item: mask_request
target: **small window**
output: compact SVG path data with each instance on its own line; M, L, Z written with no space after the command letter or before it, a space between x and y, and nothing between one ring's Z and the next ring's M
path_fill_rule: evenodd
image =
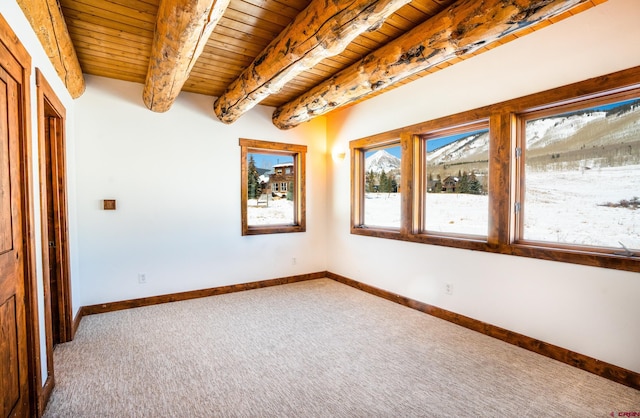
M356 148L352 154L359 161L353 166L354 172L354 180L358 185L354 203L354 226L358 228L378 228L399 230L402 224L401 173L402 150L399 139L382 145L376 144L361 148Z
M422 186L422 202L421 233L437 235L452 235L486 237L488 233L489 201L488 202L489 152L489 129L486 121L461 128L456 128L420 135Z
M241 153L241 191L242 235L248 235L289 232L305 232L305 164L306 146L254 140L240 139Z
M637 90L634 97L628 94L528 113L521 117L519 142L522 152L518 235L521 241L534 241L561 248L582 247L629 256L640 249L640 97Z

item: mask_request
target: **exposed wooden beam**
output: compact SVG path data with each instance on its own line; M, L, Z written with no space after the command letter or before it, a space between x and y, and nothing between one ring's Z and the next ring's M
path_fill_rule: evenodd
M144 103L151 110L157 112L164 112L168 110L176 99L189 75L190 71L200 55L210 35L226 9L230 0L161 0L158 11L156 27L143 94Z
M85 83L82 71L62 13L56 0L16 0L35 32L52 64L72 97L77 98L81 96L85 90Z
M388 17L411 0L313 0L256 58L227 88L214 104L214 111L218 118L225 123L231 123L268 96L278 92L284 85L302 72L311 68L325 58L340 54L349 44L354 39L363 32L377 28Z
M289 129L301 123L362 98L414 74L460 56L470 54L482 47L517 31L564 12L587 0L460 0L438 14L402 36L371 53L356 63L325 81L294 100L276 109L273 115L273 124L282 129Z

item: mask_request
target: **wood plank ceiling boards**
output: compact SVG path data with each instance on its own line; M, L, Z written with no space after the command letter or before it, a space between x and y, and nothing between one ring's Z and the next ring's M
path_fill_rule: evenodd
M58 0L81 68L84 73L144 84L144 101L151 110L167 111L181 90L215 97L215 114L226 123L231 123L257 103L278 108L274 115L275 126L285 129L340 107L354 104L453 64L471 56L597 5L606 0L485 0L481 11L476 0L118 0ZM36 15L53 0L18 0L27 15ZM69 78L79 81L83 75L60 74L75 98L85 89L74 87ZM401 61L387 78L381 77L391 63ZM355 93L345 94L346 90L355 87ZM51 49L61 51L62 45Z

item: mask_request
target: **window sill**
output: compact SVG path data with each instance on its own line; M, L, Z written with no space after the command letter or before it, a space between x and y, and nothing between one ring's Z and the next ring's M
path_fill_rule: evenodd
M631 256L610 253L594 250L585 249L584 247L570 247L560 248L533 242L519 242L514 243L507 247L509 250L508 254L546 260L564 262L606 268L636 272L640 272L640 259L637 255Z
M271 226L248 227L246 231L243 231L243 236L254 235L275 234L280 233L287 233L306 232L306 227L298 225L293 226L287 225L274 225Z
M635 272L640 272L640 257L636 255L628 256L621 254L606 253L597 251L590 251L583 248L560 248L547 246L540 243L522 242L505 245L492 244L480 238L464 237L435 236L420 234L404 234L397 230L393 231L386 229L367 227L351 227L351 233L357 235L405 241L431 245L434 245L492 253L519 256L544 260L561 262Z

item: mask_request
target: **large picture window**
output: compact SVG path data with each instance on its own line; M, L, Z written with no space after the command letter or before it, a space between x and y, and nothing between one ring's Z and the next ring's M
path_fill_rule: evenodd
M640 249L640 98L613 96L584 103L528 113L521 117L522 181L519 237L524 241L536 241L571 246L606 247L621 252Z
M305 162L306 146L245 139L240 139L241 153L241 190L242 234L247 235L305 231Z
M352 169L352 234L370 236L640 272L640 66L570 85L351 141ZM384 161L374 167L371 162Z

